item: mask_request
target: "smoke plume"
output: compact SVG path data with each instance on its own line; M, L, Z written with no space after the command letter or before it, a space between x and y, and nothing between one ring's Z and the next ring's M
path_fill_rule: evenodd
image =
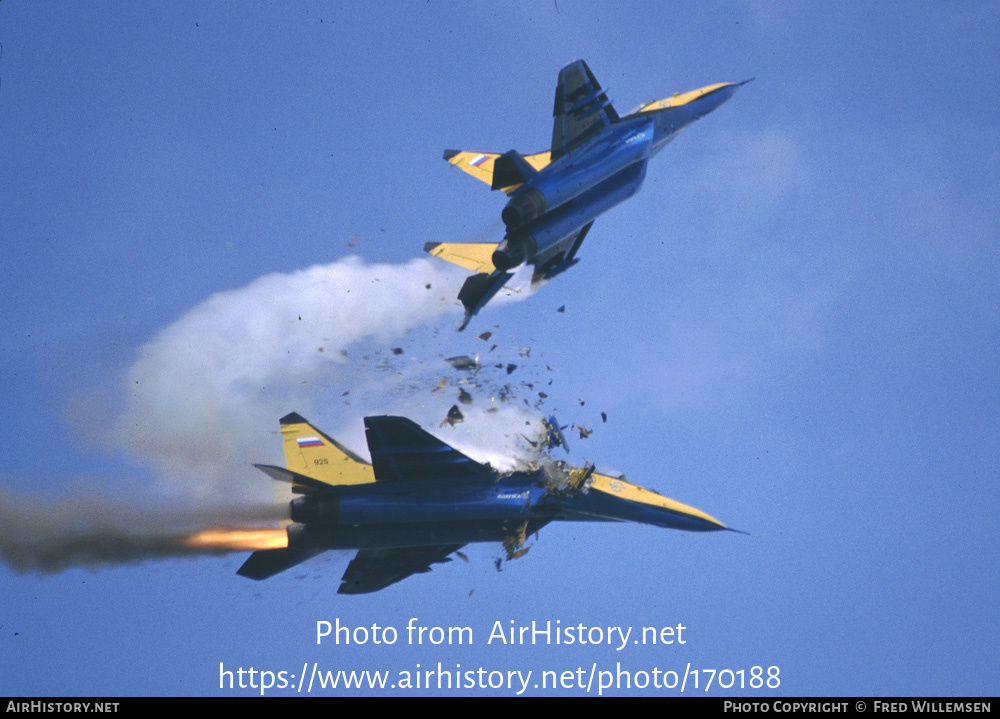
M276 522L287 517L287 508L271 504L252 506L179 509L139 505L90 491L54 501L46 497L31 497L0 493L0 557L16 571L56 572L73 566L96 567L160 558L213 554L281 545L283 530L265 529L252 536L232 530ZM220 530L207 541L193 542L207 526Z
M117 392L107 393L103 414L112 416L101 444L152 469L160 499L141 501L142 491L119 498L91 491L62 501L0 494L0 557L17 570L57 571L72 566L95 566L155 558L271 547L280 530L272 529L246 539L244 532L287 517L287 500L276 500L270 479L250 466L254 462L282 464L278 418L293 410L366 456L362 419L366 414L399 414L407 416L476 459L507 470L531 451L523 440L537 432L535 407L526 399L517 402L521 384L511 383L507 352L517 356L517 349L487 343L470 332L454 333L460 311L455 298L465 275L441 263L420 259L397 265L372 265L353 257L295 272L269 274L240 289L219 292L193 308L140 349ZM94 401L90 395L69 404L67 415L76 425L93 427ZM538 368L522 354L519 377L529 379ZM465 368L445 361L450 355L472 354Z
M451 337L459 311L455 298L464 276L443 263L420 259L397 265L372 265L352 257L291 273L276 273L261 277L244 288L217 293L188 312L141 349L126 377L124 406L106 443L153 466L161 480L184 491L215 496L245 494L248 481L260 486L261 476L249 469L250 462L280 460L277 418L296 410L329 434L342 435L359 454L364 454L363 415L402 413L427 426L455 400L451 392L434 391L448 367L440 362L442 347L476 342L470 333ZM497 412L487 418L491 428L469 431L478 408L487 409L485 404L468 408L466 425L455 434L507 451L495 441L524 423L523 413Z

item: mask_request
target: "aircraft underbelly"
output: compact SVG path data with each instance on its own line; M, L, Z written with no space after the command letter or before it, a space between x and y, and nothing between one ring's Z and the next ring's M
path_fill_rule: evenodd
M597 491L592 491L563 503L560 508L559 519L574 521L617 521L643 523L659 527L692 531L718 531L722 526L692 514L620 498Z
M540 192L545 199L545 204L550 212L571 201L615 176L624 169L649 159L652 153L655 132L653 121L644 119L640 122L631 122L605 137L599 137L573 153L571 160L561 165L553 165L552 169L542 173L524 188Z
M300 540L303 545L320 546L324 549L384 549L501 542L524 521L509 520L467 521L441 522L425 524L404 523L400 524L338 525L317 531L311 527L308 531L309 537ZM545 522L541 520L529 521L529 533L536 531ZM294 533L290 532L290 544L295 542Z
M617 173L558 209L529 225L524 231L534 239L535 249L533 264L540 265L567 250L570 243L584 226L603 213L629 198L639 190L645 176L647 162L643 160L632 165Z

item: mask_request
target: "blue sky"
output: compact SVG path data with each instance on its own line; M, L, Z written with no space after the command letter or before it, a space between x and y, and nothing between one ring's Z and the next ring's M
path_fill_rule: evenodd
M335 594L350 553L331 553L260 584L234 575L247 553L22 572L0 563L0 695L234 695L256 691L219 689L219 666L301 674L302 667L399 672L436 667L506 671L742 669L780 667L780 695L996 695L998 628L998 269L998 8L987 2L825 5L776 2L711 3L680 11L674 4L561 1L536 3L234 4L172 3L167 7L3 3L0 10L0 179L2 442L0 485L6 547L69 526L92 511L121 524L152 526L180 512L272 505L270 481L249 463L281 461L277 418L294 410L362 452L364 413L406 414L445 439L490 459L508 454L523 423L542 412L595 431L587 440L570 434L573 462L593 461L750 533L700 535L613 524L549 526L526 557L494 568L499 546L469 546L467 557L367 597ZM620 110L715 82L758 78L718 111L687 129L652 162L641 193L596 222L574 269L526 298L488 309L458 335L460 272L421 253L425 241L500 240L503 199L440 160L443 149L540 151L550 143L552 96L559 67L584 58ZM487 642L495 621L594 627L686 626L684 646L505 646ZM458 353L518 364L517 408L440 428L461 378L441 360ZM392 646L315 644L316 622L338 620L345 626L394 626L401 640ZM413 616L422 626L471 627L472 646L408 646L404 629ZM483 373L475 407L484 410L506 373ZM713 688L709 694L768 696L767 690ZM677 690L632 687L607 693L674 694ZM527 694L583 694L582 688L528 689ZM451 693L513 694L506 688Z

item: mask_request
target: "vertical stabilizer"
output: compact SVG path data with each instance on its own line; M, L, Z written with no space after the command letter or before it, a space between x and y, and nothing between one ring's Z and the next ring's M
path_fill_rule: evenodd
M563 68L560 72L556 91L553 115L554 121L550 160L554 161L620 119L606 93L584 61L578 60Z
M324 433L311 425L305 418L294 412L281 418L280 429L283 439L283 449L287 469L329 485L350 485L372 483L376 480L371 465Z

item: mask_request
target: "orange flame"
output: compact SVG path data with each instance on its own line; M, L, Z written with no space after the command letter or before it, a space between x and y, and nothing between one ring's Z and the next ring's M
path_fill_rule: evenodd
M209 529L190 534L181 540L183 545L194 549L239 551L286 548L288 544L287 530L281 529L237 530L217 529Z

